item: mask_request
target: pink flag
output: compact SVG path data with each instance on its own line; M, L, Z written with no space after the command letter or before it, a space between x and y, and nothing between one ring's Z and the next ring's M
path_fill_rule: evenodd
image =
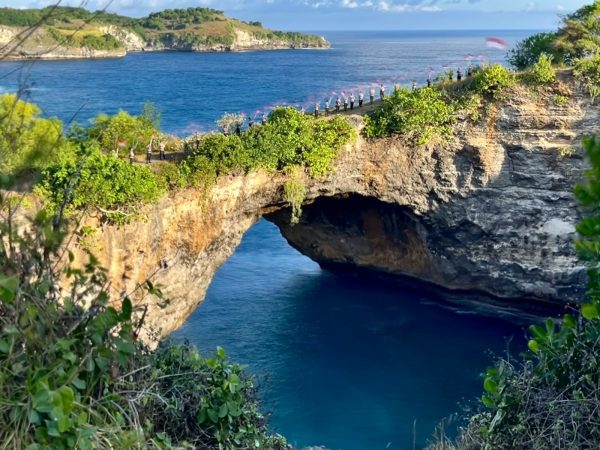
M494 37L490 37L486 39L486 42L487 46L493 48L501 50L506 50L508 47L507 43L501 39Z

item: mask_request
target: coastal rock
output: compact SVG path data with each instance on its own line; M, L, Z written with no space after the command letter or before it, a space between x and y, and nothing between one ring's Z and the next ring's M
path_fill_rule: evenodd
M361 139L341 150L331 174L323 179L306 179L307 194L301 223L290 226L289 211L283 197L284 176L260 172L219 178L209 195L191 189L169 195L145 211L145 219L121 227L102 225L93 237L86 236L85 245L97 254L109 272L115 294L131 292L139 303L147 302L139 286L151 276L172 302L163 309L150 301L148 323L165 335L179 327L201 302L215 272L234 251L246 230L264 215L277 224L290 244L325 267L361 268L420 279L447 289L471 290L493 295L500 302L520 299L524 303L538 301L560 305L581 299L586 273L573 252L574 226L580 217L572 189L581 179L586 165L580 140L586 135L598 131L599 110L582 93L574 93L567 105L555 105L551 97L543 98L523 92L507 103L492 105L478 124L461 121L455 137L449 142L426 146L412 146L399 137L373 140ZM363 118L353 115L352 119L360 128Z

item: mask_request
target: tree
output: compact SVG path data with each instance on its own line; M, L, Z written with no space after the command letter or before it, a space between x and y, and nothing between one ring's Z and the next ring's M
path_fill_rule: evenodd
M555 41L557 37L557 33L537 33L519 42L515 48L509 51L507 61L517 69L522 70L531 66L537 62L540 56L544 54L551 55L556 63L560 63L564 60L561 52L555 47Z
M558 50L564 53L566 62L572 63L575 59L594 55L600 53L600 0L595 0L593 4L585 6L564 18L563 25L558 31L555 44Z
M36 105L22 101L14 94L5 94L0 97L0 170L11 173L16 172L25 167L35 168L43 166L56 159L61 152L65 149L67 145L62 136L62 123L57 119L45 119L39 118L41 111Z

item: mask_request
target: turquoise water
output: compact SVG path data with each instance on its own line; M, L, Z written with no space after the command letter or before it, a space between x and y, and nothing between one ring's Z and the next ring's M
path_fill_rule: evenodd
M274 225L262 220L248 232L237 251L218 272L202 305L175 335L175 339L189 339L208 354L219 344L261 380L263 396L271 416L272 427L299 445L324 445L333 450L407 449L424 447L439 420L457 411L481 393L480 374L491 361L490 354L503 354L508 347L516 351L523 346L523 325L502 317L485 317L466 307L450 307L445 298L421 288L411 288L371 278L332 275L288 246ZM340 32L323 34L333 43L333 49L221 54L165 53L131 55L119 60L38 62L33 64L0 63L0 92L10 92L24 86L23 96L38 103L47 115L83 123L100 112L114 113L120 108L136 113L145 101L153 101L162 112L164 130L181 134L210 129L224 112L261 113L278 104L310 105L315 101L377 83L406 84L415 79L423 84L430 69L437 73L449 67L466 66L468 57L502 62L505 53L486 48L485 36L497 36L512 44L529 32Z

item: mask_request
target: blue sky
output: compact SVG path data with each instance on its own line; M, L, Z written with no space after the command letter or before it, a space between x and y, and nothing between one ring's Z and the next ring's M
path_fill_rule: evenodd
M258 20L270 28L288 30L349 30L458 29L552 29L556 27L560 15L571 12L593 0L382 0L170 0L113 0L108 7L109 11L137 17L166 8L180 8L194 6L205 6L223 10L230 16L245 20ZM1 0L0 6L25 7L40 7L55 3L47 0ZM108 4L109 0L62 0L63 5L83 5L90 9L102 9Z

